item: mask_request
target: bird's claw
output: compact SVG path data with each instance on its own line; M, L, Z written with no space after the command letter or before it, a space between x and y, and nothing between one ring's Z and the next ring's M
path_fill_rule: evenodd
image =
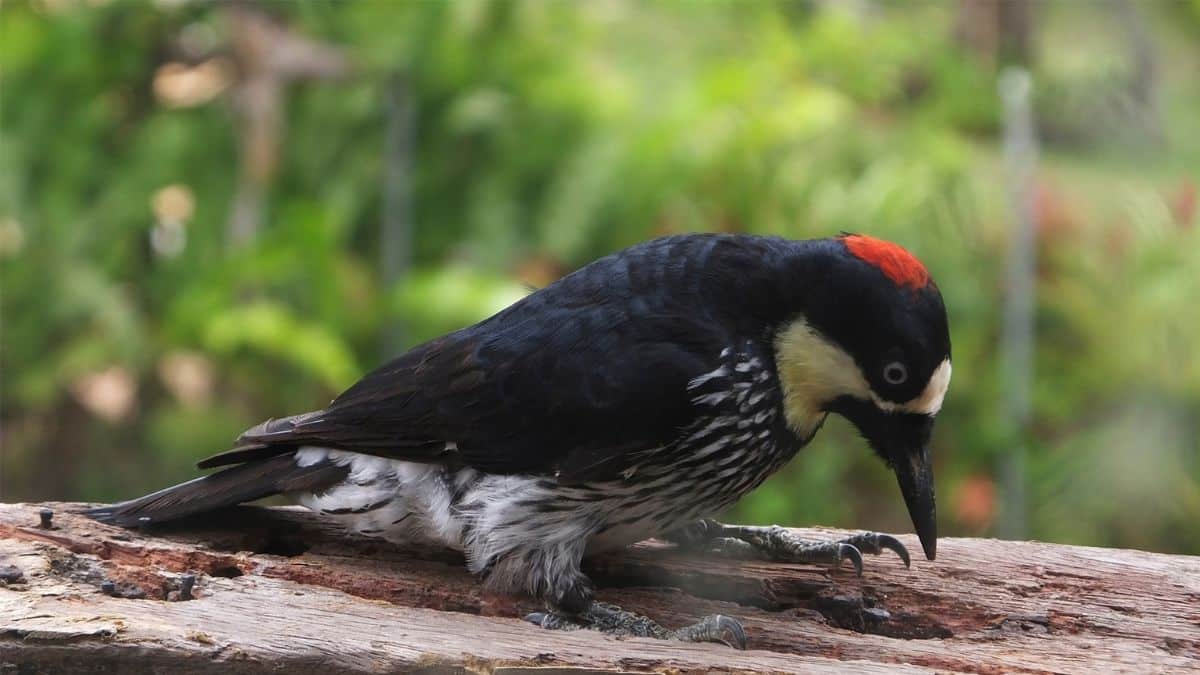
M740 622L731 617L717 614L706 616L695 624L671 632L670 637L688 642L718 642L739 650L745 650L747 641L746 633Z
M893 551L900 557L906 568L911 568L911 558L905 546L896 538L890 535L879 534L879 545L883 548Z
M578 630L586 627L584 625L573 621L563 615L553 612L534 612L525 616L524 620L546 629L553 630Z
M863 560L862 555L859 549L853 545L848 543L837 543L837 563L839 567L843 560L848 559L854 564L856 576L861 577L863 574Z
M617 606L593 601L587 609L578 614L564 614L553 610L528 614L523 619L548 630L577 630L586 628L613 635L624 635L691 642L718 642L740 650L745 650L747 640L745 630L735 618L717 614L706 616L696 623L674 630L668 630L649 618L623 610Z
M717 616L720 622L716 634L723 643L739 650L746 650L747 637L744 629L740 622L729 617L721 616Z
M911 558L904 544L894 536L872 532L864 532L836 541L814 541L800 538L787 529L779 526L734 526L715 523L708 528L713 536L709 540L709 550L729 557L750 558L764 558L783 562L828 564L838 568L846 560L851 560L857 576L863 576L863 554L879 554L886 550L895 552L907 568L911 566Z
M899 556L906 568L911 568L911 557L904 544L894 536L881 533L867 532L844 539L841 543L853 545L863 553L878 554L885 550L891 550Z

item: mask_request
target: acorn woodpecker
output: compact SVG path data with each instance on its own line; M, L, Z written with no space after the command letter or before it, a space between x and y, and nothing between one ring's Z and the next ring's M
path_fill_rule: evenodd
M593 599L592 586L580 567L583 556L657 536L687 545L789 561L863 565L861 554L891 549L909 564L905 546L889 535L866 532L842 541L807 541L777 527L728 526L709 519L763 482L808 443L831 412L851 420L877 455L893 470L927 558L935 558L936 531L933 480L927 444L951 377L950 344L944 301L923 264L897 244L862 235L805 241L742 235L694 234L657 239L597 260L481 322L415 347L361 379L322 410L265 422L243 433L232 449L199 462L201 468L226 466L218 472L130 501L90 511L99 520L129 526L152 524L281 492L364 533L392 540L446 545L464 551L468 565L493 590L528 593L545 601L547 609L526 618L546 628L588 627L618 633L745 646L745 634L736 620L716 615L676 630Z

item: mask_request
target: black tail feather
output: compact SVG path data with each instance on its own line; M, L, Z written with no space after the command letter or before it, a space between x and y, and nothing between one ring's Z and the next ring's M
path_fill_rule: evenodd
M350 470L347 466L325 461L306 466L298 466L294 454L290 453L236 466L146 495L139 498L85 511L85 515L102 522L128 527L141 526L164 522L285 492L300 491L321 491L344 479Z
M306 444L319 445L322 416L325 411L315 411L279 419L270 419L243 432L235 442L233 448L204 459L198 462L197 466L202 469L266 459L278 455L291 453L298 447Z

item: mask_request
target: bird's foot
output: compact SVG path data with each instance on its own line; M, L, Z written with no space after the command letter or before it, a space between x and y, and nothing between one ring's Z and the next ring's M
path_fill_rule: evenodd
M694 547L706 537L708 550L723 555L742 558L764 558L776 561L825 564L839 567L846 560L850 560L858 575L862 576L863 562L862 554L879 554L886 550L894 551L908 568L912 562L905 546L893 536L874 532L864 532L841 540L829 541L802 539L781 526L744 526L726 525L712 521L702 521L703 525L690 527L685 535L684 544Z
M738 620L722 615L710 615L693 624L674 630L665 628L648 617L624 610L614 605L592 601L586 610L578 614L567 614L553 611L531 613L524 619L550 630L576 630L585 628L600 631L608 634L696 642L719 642L738 649L745 649L746 639L744 630Z

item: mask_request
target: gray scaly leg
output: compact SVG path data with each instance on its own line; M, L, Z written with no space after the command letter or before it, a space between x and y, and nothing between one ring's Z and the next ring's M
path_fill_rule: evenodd
M592 601L584 611L577 614L569 614L557 611L538 612L525 616L526 620L547 629L558 630L574 630L586 628L610 634L694 642L719 642L738 649L745 649L746 637L744 630L737 620L723 615L709 615L694 624L677 629L671 630L644 616L624 610L614 605Z
M862 554L879 554L886 550L896 552L906 567L910 567L910 556L905 546L893 536L874 532L861 533L842 540L830 541L802 539L781 526L751 526L727 525L711 520L703 520L668 534L667 539L688 548L709 550L733 557L750 558L763 558L776 561L826 564L838 566L847 559L852 562L858 575L862 575L863 562Z

